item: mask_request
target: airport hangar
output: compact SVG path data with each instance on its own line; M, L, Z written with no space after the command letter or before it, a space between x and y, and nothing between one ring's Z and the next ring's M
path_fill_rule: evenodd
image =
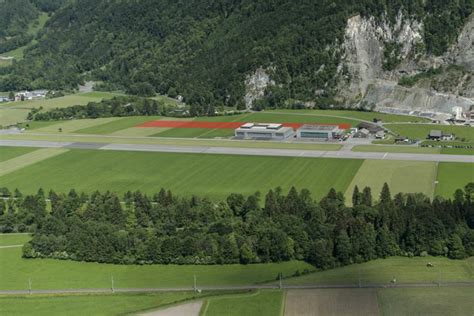
M322 125L304 124L295 131L292 127L286 127L282 124L274 123L246 123L235 130L235 137L242 139L255 139L278 140L284 140L296 137L299 139L337 139L342 136L343 132L337 125Z

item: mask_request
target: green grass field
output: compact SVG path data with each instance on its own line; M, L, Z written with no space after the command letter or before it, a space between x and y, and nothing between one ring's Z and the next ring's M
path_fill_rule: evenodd
M171 292L169 293L135 294L80 295L46 296L34 296L0 297L0 314L12 316L19 315L52 316L61 316L66 315L71 316L94 315L109 316L124 315L147 309L151 309L199 297L201 297L193 292Z
M390 124L385 126L394 132L407 137L423 140L426 139L431 130L440 130L446 133L454 133L458 139L455 140L460 140L461 138L465 138L467 142L474 142L474 128L463 126L440 125L438 124Z
M62 97L50 99L35 100L31 100L19 102L11 102L0 106L0 126L5 126L25 122L28 114L32 108L38 108L43 107L44 111L56 108L66 107L76 105L84 105L93 101L97 102L106 98L111 98L118 95L114 93L102 92L93 92L91 93L81 93L69 95Z
M201 316L219 316L223 315L230 316L252 315L267 316L277 316L282 314L283 302L283 292L275 290L276 291L259 291L248 294L233 295L209 298L206 302L201 312Z
M131 128L143 123L154 120L158 120L161 118L157 116L156 117L152 116L138 116L134 117L127 117L116 120L99 125L82 129L76 130L77 133L92 134L111 134L118 131Z
M274 280L280 271L285 275L291 275L297 270L314 269L311 265L298 261L279 263L247 265L121 265L79 262L48 259L21 259L21 248L6 248L0 250L0 290L19 290L28 288L28 279L31 278L33 289L61 289L102 288L106 289L111 287L111 276L114 276L115 288L186 287L192 288L194 275L196 275L198 286L213 285L249 285Z
M28 234L14 233L16 234L0 234L0 246L21 245L25 243L31 239L31 236Z
M385 259L379 259L364 263L351 265L329 270L312 273L304 276L288 279L283 281L284 284L292 285L325 284L358 284L359 276L362 284L371 284L375 283L384 284L390 284L390 281L395 277L398 283L431 282L435 283L453 281L474 281L474 257L462 260L453 260L442 257L393 257ZM425 265L430 262L435 266L431 269Z
M392 196L399 192L408 193L415 193L420 192L433 197L434 183L436 176L436 162L404 161L371 160L365 160L361 167L353 179L346 192L346 199L348 203L356 184L361 191L365 186L369 186L372 190L373 199L377 201L384 182L388 183ZM458 184L462 183L453 178L453 182Z
M20 156L31 152L37 150L37 148L17 147L1 147L0 145L0 162L1 162Z
M346 117L354 118L360 120L373 121L374 118L382 119L383 122L431 122L431 120L424 118L412 116L390 114L375 112L352 111L344 110L299 110L296 112L301 113L315 115L326 115ZM286 110L282 109L280 110L276 110L273 112L279 112L283 113L295 111L293 110ZM271 113L273 111L267 111Z
M0 178L0 186L17 188L26 193L36 192L40 186L45 190L67 191L72 188L81 191L89 192L106 189L122 193L139 189L150 194L155 193L163 187L178 195L190 195L194 194L219 199L225 198L230 193L252 194L257 191L265 192L280 185L285 192L293 185L299 189L308 188L315 198L320 198L328 192L331 187L344 192L362 163L362 160L323 159L305 158L216 155L135 152L121 152L89 150L71 150L63 154L44 160L6 175Z
M442 287L440 288L410 289L385 289L377 291L378 300L382 315L429 315L435 316L456 315L474 315L474 287Z
M466 184L470 182L474 182L474 165L470 163L455 163L441 162L438 166L438 172L437 179L438 183L436 185L435 194L446 197L452 198L455 190L459 189L463 189Z

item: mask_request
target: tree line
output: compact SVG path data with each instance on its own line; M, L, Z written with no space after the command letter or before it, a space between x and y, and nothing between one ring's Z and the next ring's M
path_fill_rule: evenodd
M303 260L323 269L397 255L410 256L427 254L459 259L474 255L474 182L456 191L452 199L437 197L432 200L422 194L397 194L392 198L388 185L384 185L377 202L368 186L361 191L356 186L352 198L352 206L347 206L343 194L332 189L319 201L314 200L308 190L297 191L293 186L285 195L281 189L269 190L263 198L258 192L252 195L230 194L224 201L216 202L195 196L178 197L163 189L151 197L139 191L125 193L122 199L114 192L95 192L89 195L72 190L67 194L50 191L47 195L40 189L37 194L23 195L18 189L12 194L6 189L0 190L2 194L11 198L0 200L0 232L33 231L33 239L23 247L24 258L50 258L109 263L132 264L213 264L278 262L296 259Z

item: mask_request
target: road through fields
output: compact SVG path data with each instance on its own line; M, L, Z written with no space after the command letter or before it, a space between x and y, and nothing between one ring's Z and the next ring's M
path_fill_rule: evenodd
M299 157L326 158L359 159L394 160L424 161L439 162L455 162L474 163L474 156L464 155L424 154L404 153L336 151L302 150L294 149L245 148L233 147L192 146L155 145L133 144L113 144L101 143L79 142L63 142L41 141L17 140L0 140L0 146L21 147L50 148L81 149L109 150L116 151L168 152L181 153L217 154L234 155L269 156Z

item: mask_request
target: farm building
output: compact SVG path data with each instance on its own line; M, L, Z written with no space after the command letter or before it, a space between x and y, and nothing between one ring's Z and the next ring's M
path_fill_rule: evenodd
M363 129L369 130L368 131L372 134L376 134L377 132L384 131L384 128L380 126L373 124L365 122L362 122L357 125L358 130Z
M440 130L431 130L428 136L428 139L433 140L454 140L455 137L454 134L448 133L444 133Z
M267 139L282 140L287 139L294 136L294 132L293 128L289 127L285 127L281 124L255 123L246 123L235 130L235 137L239 138L252 139Z
M297 138L306 139L329 139L340 138L343 132L338 126L334 125L315 125L305 124L297 130Z

